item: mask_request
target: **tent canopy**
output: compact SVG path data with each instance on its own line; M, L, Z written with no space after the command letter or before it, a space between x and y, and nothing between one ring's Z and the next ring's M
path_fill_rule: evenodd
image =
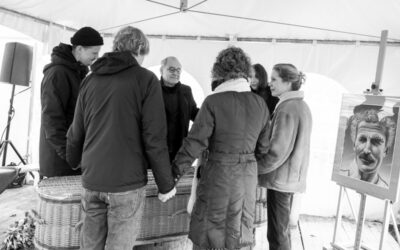
M305 0L301 1L279 0L250 0L242 1L220 0L95 0L26 0L22 1L2 0L0 4L0 23L44 43L47 54L59 42L69 43L70 38L76 30L84 26L93 26L106 37L103 52L111 50L112 36L121 26L131 25L142 29L151 39L151 53L147 58L144 66L155 66L166 56L173 55L178 57L186 70L197 79L206 94L210 92L210 69L217 52L229 45L241 46L249 55L254 63L261 63L269 70L275 63L291 62L304 71L318 73L329 77L339 82L351 92L361 93L374 82L381 30L389 30L389 35L383 79L390 95L400 95L400 88L396 88L399 77L396 73L400 65L400 0L387 0L383 3L375 0Z
M256 0L237 1L225 0L124 0L109 1L105 0L26 0L22 1L8 0L2 0L0 4L0 13L1 23L7 26L17 26L29 17L36 19L36 24L47 25L60 25L64 28L75 30L85 26L91 26L105 33L114 33L119 27L130 24L144 30L147 34L160 35L225 37L242 38L315 39L344 40L379 40L380 32L385 29L389 30L390 38L400 41L400 24L398 20L400 13L400 2L396 0L388 0L384 2L373 0L355 0L351 1L341 0L305 0L301 1L279 0L270 0L266 1ZM37 32L29 25L25 29L30 33ZM14 18L5 19L5 14L14 16Z

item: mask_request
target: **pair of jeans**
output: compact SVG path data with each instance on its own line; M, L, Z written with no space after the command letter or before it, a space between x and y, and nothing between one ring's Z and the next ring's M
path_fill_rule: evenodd
M144 187L131 191L116 193L112 193L92 191L87 189L83 189L82 200L82 208L84 213L83 218L83 223L80 234L80 249L91 250L109 249L118 250L132 249L140 230L140 226L145 202L145 188Z
M229 250L231 249L221 248L214 248L210 249L202 248L197 245L193 244L193 246L192 250ZM233 249L236 250L251 250L253 249L252 246L245 246L247 247L243 247L239 249Z
M267 192L267 210L268 220L267 237L269 244L269 250L291 250L290 227L290 216L293 198L293 193L289 193L268 189Z

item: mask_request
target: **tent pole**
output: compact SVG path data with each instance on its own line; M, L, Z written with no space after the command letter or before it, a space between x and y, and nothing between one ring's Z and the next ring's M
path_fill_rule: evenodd
M377 95L383 90L380 87L384 63L385 56L386 50L386 46L388 35L388 30L384 30L381 32L381 36L380 45L378 58L377 67L375 79L375 82L372 84L371 89L372 94Z

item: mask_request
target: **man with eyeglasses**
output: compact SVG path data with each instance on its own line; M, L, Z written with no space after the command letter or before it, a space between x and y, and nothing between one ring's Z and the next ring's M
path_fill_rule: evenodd
M182 67L177 58L170 56L162 60L160 69L161 73L161 81L164 102L167 120L167 141L170 159L171 163L172 162L177 152L182 144L183 139L187 136L190 120L194 121L196 115L199 110L194 100L191 89L190 87L180 82L180 78Z

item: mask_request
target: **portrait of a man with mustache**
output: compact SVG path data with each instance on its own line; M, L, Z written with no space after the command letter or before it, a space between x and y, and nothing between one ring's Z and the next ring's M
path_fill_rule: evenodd
M364 181L369 182L381 187L388 188L388 181L382 177L379 171L389 151L393 145L395 134L395 122L390 116L386 116L380 119L379 114L382 110L374 108L376 109L363 109L349 118L348 126L349 125L351 139L353 143L354 156L354 160L349 167L341 170L341 174Z

